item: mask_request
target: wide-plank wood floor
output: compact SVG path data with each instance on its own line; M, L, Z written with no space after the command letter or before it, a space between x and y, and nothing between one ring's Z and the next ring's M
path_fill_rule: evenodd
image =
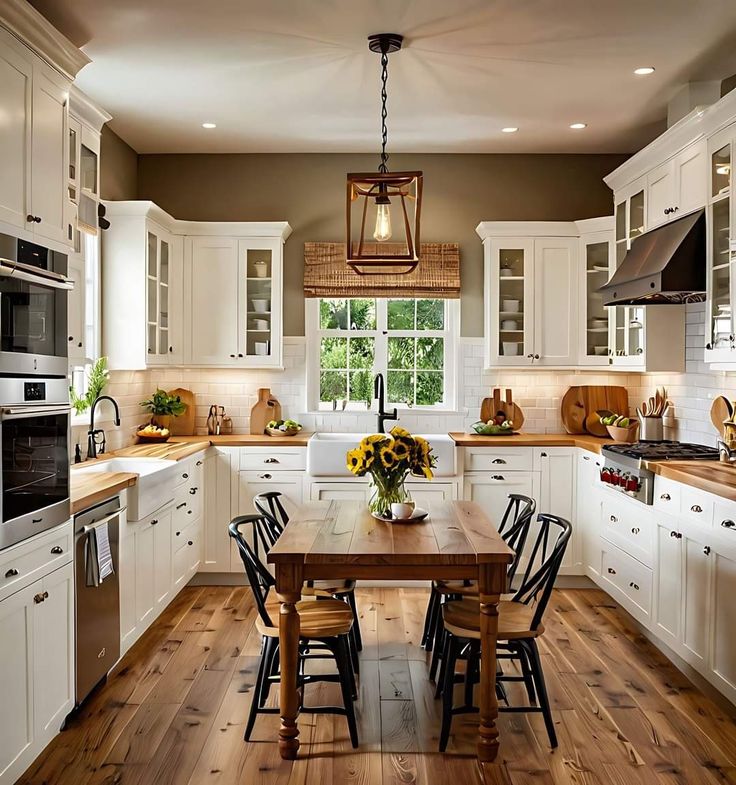
M275 740L278 717L260 716L250 745L242 737L256 671L260 643L253 624L255 615L246 587L186 588L124 659L106 683L20 780L23 785L99 785L110 783L145 785L250 785L257 782L284 785L378 785L498 783L576 785L689 785L736 782L736 726L732 718L706 697L635 631L628 616L604 593L596 590L557 590L551 602L541 646L561 746L550 752L540 715L504 715L500 716L501 752L497 763L480 767L474 756L474 717L456 717L447 755L437 753L439 705L427 680L425 654L418 646L427 594L420 590L376 589L357 592L365 647L362 654L359 711L360 750L350 749L344 717L306 714L300 718L302 757L294 763L280 760ZM331 700L332 685L318 685L319 699Z

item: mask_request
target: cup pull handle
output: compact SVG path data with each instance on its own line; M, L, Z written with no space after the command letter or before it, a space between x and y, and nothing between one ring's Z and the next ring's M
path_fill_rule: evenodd
M615 575L616 573L615 569L609 567L608 569L607 567L607 572L612 575Z

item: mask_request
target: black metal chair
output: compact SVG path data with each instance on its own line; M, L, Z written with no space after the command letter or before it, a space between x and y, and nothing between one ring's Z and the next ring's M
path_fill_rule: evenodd
M356 697L356 688L349 650L349 638L353 622L353 615L349 606L341 600L329 599L300 601L296 606L300 619L299 662L297 682L300 691L301 711L307 713L332 713L346 716L352 745L355 749L358 745L357 727L353 702ZM259 538L258 531L267 530L270 523L261 514L237 517L229 525L229 534L236 543L248 578L258 613L255 625L262 637L262 651L248 719L244 735L245 741L249 740L258 714L278 714L278 708L266 707L271 685L280 681L279 664L279 631L278 627L279 603L269 603L269 594L276 581L249 544L241 529L252 526L255 541ZM321 706L309 707L304 705L304 686L319 681L339 682L344 703L342 707ZM311 659L324 659L328 657L336 662L337 674L312 675L305 673L305 663Z
M542 622L572 531L572 525L565 519L542 512L537 519L538 527L520 585L511 600L502 600L499 606L498 626L499 658L519 661L521 675L498 673L498 682L524 682L531 706L500 706L499 711L516 712L542 712L551 747L557 747L557 740L536 639L545 632ZM445 636L440 678L443 698L442 723L439 746L440 751L446 750L453 715L479 711L473 704L473 686L478 681L480 672L480 612L478 600L464 600L447 602L442 609ZM458 707L453 706L454 686L458 680L464 681L464 704ZM455 675L457 659L466 659L465 677Z
M353 611L354 621L352 633L353 638L354 666L357 672L358 668L357 653L362 650L362 640L355 596L356 581L351 580L336 581L307 581L302 591L303 596L331 597L346 601ZM268 491L255 496L253 502L256 510L268 516L273 522L273 529L270 538L276 534L276 540L290 520L281 499L282 495L279 491ZM276 543L274 538L270 545Z
M441 618L441 607L444 602L478 596L478 589L476 581L435 581L432 585L426 615L421 645L433 653L430 669L430 679L434 680L441 656L443 628ZM507 506L504 512L498 531L506 543L514 552L514 557L507 570L508 585L511 586L516 574L536 507L535 499L521 494L509 494Z

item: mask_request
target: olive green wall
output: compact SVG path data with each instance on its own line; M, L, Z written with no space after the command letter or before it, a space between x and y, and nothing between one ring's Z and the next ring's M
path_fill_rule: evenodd
M345 174L349 171L372 171L377 165L376 155L326 154L154 154L138 156L137 199L150 199L177 218L195 220L288 220L294 230L285 247L285 334L302 336L304 328L302 284L303 266L303 243L307 241L342 241L344 237L344 214ZM390 168L424 171L424 199L422 219L422 240L460 243L462 266L462 335L479 337L483 332L483 259L481 243L474 230L482 220L572 220L612 214L612 196L601 179L627 158L622 155L549 155L397 154L390 157ZM129 174L111 179L116 182L129 181ZM108 166L103 154L103 169Z

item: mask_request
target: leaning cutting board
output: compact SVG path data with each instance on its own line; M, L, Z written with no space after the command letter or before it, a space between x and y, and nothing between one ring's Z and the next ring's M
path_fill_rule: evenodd
M721 436L723 436L724 428L724 420L729 420L733 413L733 408L729 399L722 395L715 397L710 410L711 422Z
M586 413L585 402L582 392L583 387L577 386L571 386L564 395L561 402L561 419L566 432L570 434L581 434L585 432L585 425Z
M169 391L169 395L175 396L179 396L181 400L186 406L185 412L181 416L171 418L169 429L172 434L177 436L194 435L195 427L195 395L189 390L181 388L177 388Z
M627 390L623 387L606 385L587 385L583 386L573 386L568 389L561 402L561 419L566 431L571 434L586 433L585 423L586 417L599 410L609 410L617 414L628 415L629 407Z
M512 399L512 392L510 388L505 388L505 400L501 400L501 393L500 388L493 389L493 397L487 397L482 399L480 413L480 420L487 422L494 417L498 411L502 411L508 420L512 421L514 425L513 430L516 432L521 430L524 422L524 416L522 410Z

